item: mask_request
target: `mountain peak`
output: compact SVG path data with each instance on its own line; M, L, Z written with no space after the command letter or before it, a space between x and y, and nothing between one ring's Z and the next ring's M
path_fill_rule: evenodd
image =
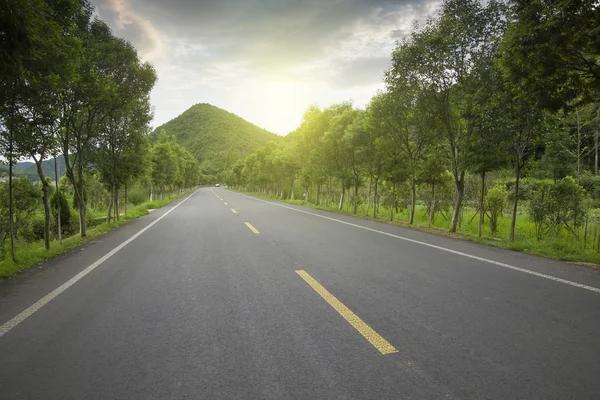
M153 139L163 129L170 135L175 135L176 141L194 155L199 161L204 175L216 175L269 141L282 139L281 137L255 125L232 113L207 103L199 103L192 106L177 117L156 128L153 134Z

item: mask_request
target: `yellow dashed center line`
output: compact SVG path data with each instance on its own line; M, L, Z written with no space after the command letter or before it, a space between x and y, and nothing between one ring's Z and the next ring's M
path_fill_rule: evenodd
M259 234L259 231L248 222L245 222L246 225L253 233L258 234Z
M226 202L223 204L227 206L229 204Z
M340 314L345 319L378 350L385 355L399 352L395 348L362 320L342 303L332 294L307 273L303 270L297 270L296 273L300 276Z
M230 210L235 214L237 214L237 211L233 209Z

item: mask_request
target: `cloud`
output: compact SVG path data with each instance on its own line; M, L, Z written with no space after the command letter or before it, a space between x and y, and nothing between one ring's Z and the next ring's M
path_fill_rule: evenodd
M380 87L384 71L389 65L390 54L397 40L409 34L414 21L423 21L439 8L439 2L376 0L302 0L288 1L266 0L92 0L96 6L98 16L106 21L116 34L125 38L138 48L142 57L154 63L159 75L159 82L152 96L156 107L155 124L163 123L197 102L209 102L245 117L260 126L283 134L293 130L304 109L291 110L315 102L323 105L357 96L362 104ZM265 109L279 103L287 116L273 117L274 111ZM272 94L256 93L262 86L271 88ZM281 100L273 101L275 93L280 93ZM287 88L293 93L285 94L283 88ZM244 106L244 100L253 103ZM263 117L252 118L252 114Z
M111 26L116 36L122 37L134 44L143 58L150 61L154 60L161 56L165 50L165 40L151 22L133 11L129 3L125 0L107 0L98 2L96 9L96 14Z

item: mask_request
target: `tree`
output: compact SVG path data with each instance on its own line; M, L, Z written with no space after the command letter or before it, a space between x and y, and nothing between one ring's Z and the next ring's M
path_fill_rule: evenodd
M512 21L502 43L502 66L509 79L522 90L530 92L537 105L550 110L570 109L574 106L596 101L600 92L600 42L597 37L600 26L600 9L596 0L560 0L554 1L530 0L512 0Z
M478 210L479 215L478 234L481 238L483 231L484 218L486 214L485 206L486 186L486 174L491 171L497 170L507 165L510 159L509 148L506 142L505 110L500 102L509 100L498 95L505 90L502 72L495 66L494 59L488 57L489 65L481 65L476 72L481 83L477 85L478 89L468 97L468 101L473 103L467 107L470 111L469 119L471 127L468 131L469 135L466 141L465 151L467 168L480 176L480 192Z
M403 86L407 84L414 85L424 92L428 100L429 112L439 120L447 140L452 172L455 182L456 199L450 228L450 232L455 232L463 201L467 166L465 155L465 146L472 124L470 119L472 102L467 99L484 84L476 72L484 66L489 65L496 47L496 38L501 36L505 26L504 10L500 3L493 1L484 6L475 0L447 0L443 4L439 19L430 20L424 28L412 33L411 37L399 44L392 56L392 66L386 75L386 81L390 87Z
M328 110L331 116L328 122L328 126L323 139L324 148L327 154L327 168L330 175L338 179L342 190L339 203L339 209L342 210L346 192L349 188L352 181L350 169L351 153L350 143L344 140L344 136L354 121L357 115L357 110L353 110L351 103L342 103L340 104L331 106Z
M349 150L349 161L352 174L352 178L354 191L353 196L353 213L356 214L358 209L358 192L361 185L362 185L361 178L365 164L368 159L368 143L370 138L365 125L365 112L357 109L357 113L350 126L348 126L344 135L345 145Z
M126 186L128 181L143 176L145 164L144 160L147 155L148 143L144 136L148 128L151 116L149 101L147 97L141 99L133 98L127 106L115 111L108 116L106 126L101 133L94 153L94 163L101 176L101 178L111 193L111 201L108 208L107 221L109 223L113 206L115 219L119 220L119 198L118 193L122 186Z
M522 172L525 167L528 160L534 153L535 145L540 141L544 134L545 120L545 116L543 112L532 105L525 96L521 97L511 97L509 91L504 91L504 101L502 102L506 119L505 123L507 136L506 140L510 149L511 159L515 174L515 182L513 210L509 237L510 241L514 241L519 195L519 184Z
M66 163L66 173L73 185L80 216L80 236L86 236L86 204L83 191L84 185L84 171L92 157L96 142L106 126L111 115L128 107L134 100L146 98L156 79L155 71L151 65L140 61L136 51L128 42L114 37L105 23L98 20L82 22L78 32L83 42L82 50L77 63L77 79L74 79L63 97L61 121L65 124L64 129L59 130L62 150Z
M373 115L381 120L381 124L392 139L399 152L402 153L408 164L410 173L411 201L409 224L413 225L416 206L416 194L417 176L424 160L428 145L435 139L432 129L432 124L424 105L426 100L421 97L422 94L414 81L391 80L388 92L379 94L373 98L372 105Z
M162 130L159 135L158 142L151 148L152 172L152 182L155 187L158 187L161 199L167 187L171 187L180 176L179 165L174 148L174 141L169 139L166 132Z
M426 154L425 154L423 166L420 171L418 178L420 182L430 185L431 189L428 201L428 224L429 226L433 225L435 215L438 210L438 199L436 196L436 188L443 185L448 173L446 168L448 164L447 156L447 152L442 142L438 142L430 145Z

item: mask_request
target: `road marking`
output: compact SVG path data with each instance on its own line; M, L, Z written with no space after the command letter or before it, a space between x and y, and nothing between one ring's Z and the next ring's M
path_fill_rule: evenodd
M307 273L303 270L296 270L295 272L301 277L330 305L345 319L364 337L378 350L385 355L399 352L395 347L394 347L363 321L332 294Z
M246 225L253 233L258 234L259 234L259 231L248 222L245 222Z
M1 337L52 300L88 274L119 251L157 223L195 194L197 191L188 196L182 201L166 212L157 219L122 243L109 252L92 264L35 303L7 322L0 327L0 337Z
M227 206L229 204L226 202L223 204Z
M230 210L235 214L237 214L237 211L233 209Z
M600 293L600 288L578 283L564 279L523 268L466 253L448 248L404 237L375 229L337 219L295 208L256 198L235 192L231 192L241 196L276 206L336 222L342 224L358 228L417 244L469 258L513 270L561 283L598 293Z

